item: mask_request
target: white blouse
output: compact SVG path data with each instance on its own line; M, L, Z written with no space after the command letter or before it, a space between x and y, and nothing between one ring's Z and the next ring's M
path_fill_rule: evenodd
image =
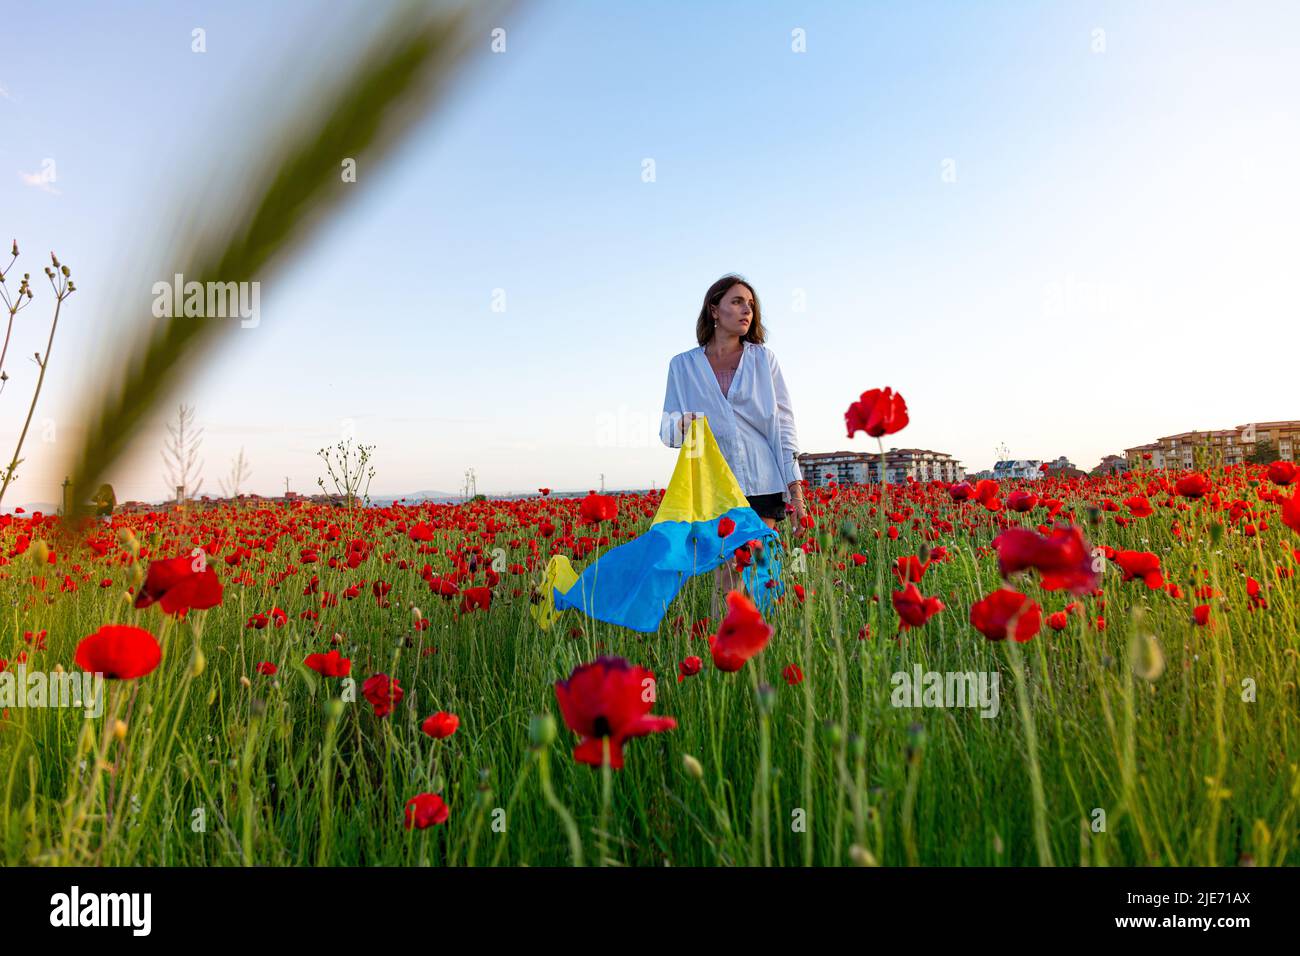
M741 359L725 396L702 346L674 356L670 363L661 429L661 440L670 447L679 448L684 441L680 423L684 413L691 412L706 417L722 453L746 496L780 493L789 501L788 485L803 478L797 461L798 445L789 393L775 355L765 346L745 341Z

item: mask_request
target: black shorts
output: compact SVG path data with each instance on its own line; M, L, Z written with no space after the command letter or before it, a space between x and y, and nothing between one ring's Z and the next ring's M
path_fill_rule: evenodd
M750 507L762 518L775 519L778 523L786 518L785 503L783 495L779 493L746 496Z

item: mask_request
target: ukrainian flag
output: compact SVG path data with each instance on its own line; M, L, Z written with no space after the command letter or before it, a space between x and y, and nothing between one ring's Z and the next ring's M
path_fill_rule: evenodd
M711 570L734 559L735 549L754 539L764 541L763 556L743 570L742 581L761 610L780 594L779 536L750 507L704 418L692 420L669 484L648 532L603 554L578 576L564 555L553 556L543 579L554 605L541 604L533 608L538 623L548 629L558 611L573 607L596 619L644 632L654 632L687 578ZM724 538L718 535L721 519L730 518L735 526Z

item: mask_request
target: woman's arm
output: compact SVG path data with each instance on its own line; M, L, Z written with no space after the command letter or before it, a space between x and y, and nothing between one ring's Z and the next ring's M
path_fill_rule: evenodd
M680 423L686 410L678 363L675 360L670 362L660 433L661 441L670 448L681 448L684 438L684 431Z
M796 489L790 487L803 479L801 469L797 461L798 449L798 441L789 391L775 355L767 350L775 393L781 450L780 461L783 482L790 490L791 500L795 497Z

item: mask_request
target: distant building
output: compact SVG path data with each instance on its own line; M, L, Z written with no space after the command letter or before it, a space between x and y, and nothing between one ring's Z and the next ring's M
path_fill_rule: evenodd
M1102 458L1100 462L1090 473L1094 476L1123 474L1129 470L1129 463L1125 456L1114 454L1109 454Z
M805 453L797 457L803 475L810 487L823 487L832 482L844 485L880 482L881 456L877 453L857 451ZM964 469L959 462L946 453L914 448L891 448L885 452L885 474L889 483L902 484L909 476L918 482L937 480L948 482L960 481L964 476Z
M1129 468L1185 470L1208 466L1243 464L1254 452L1257 442L1269 442L1277 459L1295 460L1300 450L1300 420L1249 423L1229 429L1185 432L1162 437L1152 442L1124 449Z
M995 463L992 470L994 480L1008 480L1012 479L1029 480L1039 480L1045 477L1040 467L1043 463L1039 460L1000 460Z

